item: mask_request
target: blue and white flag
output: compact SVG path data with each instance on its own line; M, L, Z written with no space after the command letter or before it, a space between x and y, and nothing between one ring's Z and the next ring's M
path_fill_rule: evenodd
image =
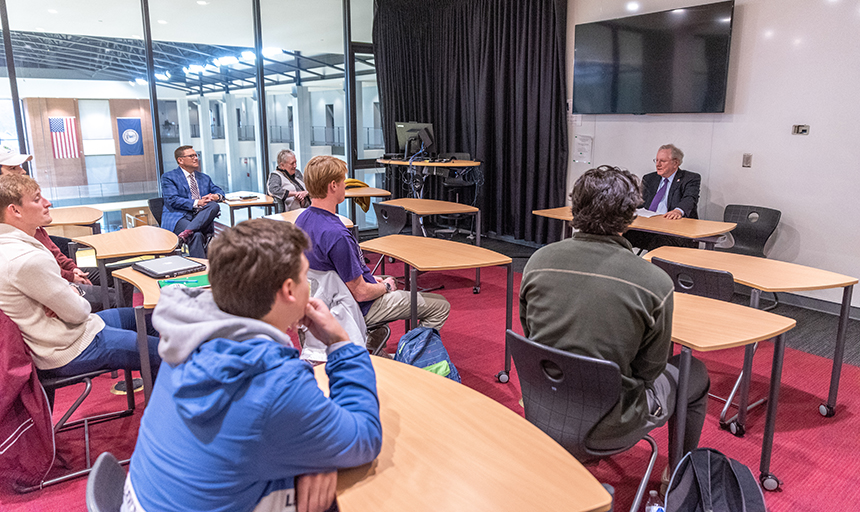
M141 130L141 122L140 118L117 118L117 124L120 141L120 155L125 156L144 155Z

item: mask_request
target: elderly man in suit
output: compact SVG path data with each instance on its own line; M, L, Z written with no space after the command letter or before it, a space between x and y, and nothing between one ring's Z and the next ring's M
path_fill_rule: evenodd
M192 146L185 145L176 149L174 154L179 167L164 174L161 179L162 193L164 200L164 209L161 226L176 233L182 242L189 244L189 256L205 258L206 254L204 244L206 237L214 232L214 219L220 215L220 209L218 203L224 199L224 193L207 175L199 172L199 158Z
M696 173L680 169L684 154L681 150L672 144L667 144L660 147L654 161L657 171L645 175L642 180L644 207L671 220L683 218L698 218L697 207L702 177ZM664 235L629 230L624 236L635 246L649 251L664 245L693 246L697 244L686 239Z

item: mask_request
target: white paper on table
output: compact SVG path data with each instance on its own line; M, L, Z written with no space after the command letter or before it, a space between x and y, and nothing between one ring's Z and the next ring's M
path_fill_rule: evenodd
M636 210L636 212L637 216L645 218L649 218L653 216L662 215L655 212L648 210L644 208L640 208Z

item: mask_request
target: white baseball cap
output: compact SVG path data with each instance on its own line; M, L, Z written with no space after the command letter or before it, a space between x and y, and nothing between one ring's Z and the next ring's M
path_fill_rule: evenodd
M33 156L28 154L21 154L12 148L6 145L2 145L0 148L0 165L17 166L33 159Z

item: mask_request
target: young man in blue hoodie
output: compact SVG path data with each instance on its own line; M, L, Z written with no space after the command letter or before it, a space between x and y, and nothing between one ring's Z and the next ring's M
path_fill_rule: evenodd
M123 510L153 512L169 510L321 512L334 500L337 469L365 464L375 459L381 449L381 428L375 376L367 351L353 344L322 302L309 297L308 262L303 253L310 243L302 231L290 224L262 218L243 222L216 237L209 248L211 290L165 287L152 318L162 334L159 350L164 362L141 425L126 484ZM301 359L285 332L302 324L328 345L329 399L317 386L312 367Z

